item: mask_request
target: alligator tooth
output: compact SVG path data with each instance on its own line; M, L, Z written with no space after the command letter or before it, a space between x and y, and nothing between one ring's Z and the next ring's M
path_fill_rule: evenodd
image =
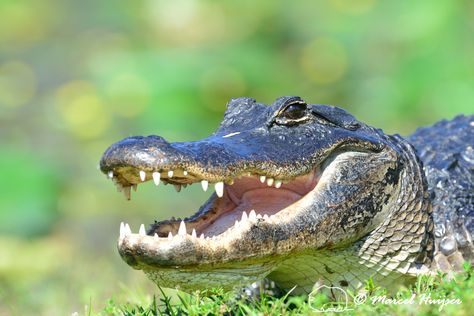
M154 240L157 241L159 240L159 237L157 233L155 233L154 236Z
M110 171L108 172L108 176L111 180L112 179L114 175L113 172L114 171Z
M123 186L123 191L122 191L127 200L130 200L131 198L131 186L125 186L124 188Z
M185 222L183 221L181 221L178 232L178 235L185 236L187 234Z
M282 184L282 181L280 180L276 180L275 183L275 188L280 188Z
M205 238L203 233L202 232L199 238L202 240L204 240L204 238Z
M130 235L132 234L131 229L128 223L125 223L124 228L124 236Z
M261 214L257 214L256 218L258 219L262 219L262 215Z
M185 169L183 172L184 177L185 176L189 175L188 174L188 173Z
M222 182L219 182L215 183L215 190L218 197L223 197L224 191L224 183Z
M248 217L246 211L243 211L242 213L241 222L245 222L243 221L247 220Z
M177 184L178 185L174 185L175 190L178 192L182 191L181 190L181 185Z
M121 240L122 239L125 237L125 226L124 222L121 222L120 225L120 232L119 236Z
M201 183L202 189L205 191L207 191L208 187L208 181L206 180L202 180Z
M168 235L168 240L172 240L173 239L173 235L171 231L170 231Z
M145 181L146 177L146 172L142 170L138 172L140 173L139 174L141 181Z
M135 192L137 192L137 189L138 185L136 184L132 184L132 187Z
M263 217L263 219L267 220L268 218L269 220L269 216L266 214L264 214Z
M173 170L169 170L171 171L168 171L167 176L168 174L168 178L172 178L174 173Z
M240 227L239 226L239 222L240 221L236 220L234 226L236 228Z
M146 233L144 224L141 224L139 230L139 235L144 236L146 236Z
M158 172L153 172L152 176L153 178L153 180L156 186L158 186L160 183L161 174Z
M274 182L274 179L272 178L268 178L267 180L267 184L268 186L272 186Z
M256 219L257 215L256 217L256 213L255 210L251 210L249 214L249 219L253 220Z
M266 179L266 176L260 176L260 178L259 178L261 183L264 183Z
M195 238L197 237L197 234L195 229L193 228L191 236Z

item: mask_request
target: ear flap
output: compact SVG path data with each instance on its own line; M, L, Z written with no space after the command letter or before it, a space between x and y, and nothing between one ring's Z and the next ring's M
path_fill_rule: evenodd
M336 125L349 130L357 130L361 126L355 117L350 114L344 110L333 106L316 104L308 105L314 114L320 116L326 120L331 122Z

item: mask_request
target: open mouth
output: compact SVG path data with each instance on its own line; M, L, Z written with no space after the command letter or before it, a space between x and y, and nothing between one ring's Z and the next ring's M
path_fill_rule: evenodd
M193 215L183 220L170 219L153 224L147 232L143 223L139 230L138 236L151 236L157 241L169 241L178 236L185 236L203 240L216 239L245 228L249 224L265 221L270 223L278 217L282 219L287 218L292 214L297 205L315 190L322 173L321 168L316 168L304 175L298 176L292 179L281 179L251 172L242 172L233 179L211 183L200 174L182 169L168 170L139 170L130 166L120 167L108 172L108 177L113 179L119 191L123 192L126 198L130 199L132 189L136 189L137 185L151 180L157 186L164 184L173 184L178 192L187 185L196 184L201 185L204 191L215 190L207 202ZM120 240L128 236L133 235L128 224L121 223Z

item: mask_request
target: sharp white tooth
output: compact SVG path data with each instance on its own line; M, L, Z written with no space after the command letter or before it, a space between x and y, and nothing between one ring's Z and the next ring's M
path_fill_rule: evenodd
M240 221L236 220L234 226L236 228L240 227L239 226L239 222Z
M170 231L168 235L168 240L172 240L173 239L173 235L171 231Z
M248 217L246 211L243 211L242 214L241 221L242 223L247 220Z
M199 238L202 240L204 240L205 237L203 233L202 232Z
M173 170L169 170L171 171L168 171L167 176L168 174L168 178L172 178L174 173Z
M268 186L272 186L274 182L274 179L272 178L268 178L267 180L267 184Z
M276 180L275 183L275 188L280 188L282 184L282 181L280 180Z
M160 183L161 174L158 172L153 172L152 176L153 178L153 180L156 186L158 186Z
M176 191L179 192L181 191L181 185L177 184L179 185L174 185Z
M132 187L135 192L137 191L137 189L138 185L136 184L132 184Z
M201 183L202 189L205 191L207 191L208 187L208 181L206 180L202 180Z
M125 236L125 226L124 222L121 222L120 225L120 235L119 233L120 239L123 239Z
M259 178L261 183L264 183L266 179L266 176L260 176L260 178Z
M130 200L131 198L131 186L125 186L122 191L127 200Z
M263 217L263 219L267 220L269 218L267 214L264 214Z
M181 221L178 232L178 235L185 236L187 234L185 222L183 221Z
M141 181L145 181L146 177L146 172L142 170L139 172L139 174Z
M141 224L139 230L139 235L144 236L146 236L146 233L144 224Z
M197 234L195 229L193 228L191 236L195 238L197 237Z
M253 220L256 219L257 215L256 217L256 213L255 210L251 210L249 214L249 219Z
M110 171L108 172L108 176L111 180L112 179L114 175L113 172L114 171Z
M188 174L188 173L185 169L183 172L184 177L185 176L189 175Z
M218 197L223 197L224 193L224 183L222 182L219 182L215 183L215 190Z
M124 236L130 235L132 234L131 229L128 223L125 223L124 228Z
M262 215L261 214L257 214L256 218L258 219L262 219Z
M159 237L157 233L154 234L154 239L157 240L159 240Z

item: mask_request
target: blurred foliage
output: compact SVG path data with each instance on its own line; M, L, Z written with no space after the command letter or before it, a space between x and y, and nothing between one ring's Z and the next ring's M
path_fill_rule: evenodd
M136 229L140 223L168 217L189 215L207 195L192 187L179 195L171 188L145 186L127 203L97 169L99 158L109 144L130 135L158 133L173 142L205 137L216 128L230 97L250 96L268 104L280 95L299 95L309 101L343 106L362 120L391 132L410 133L417 127L461 113L472 113L474 108L474 3L470 1L391 1L385 0L269 1L152 0L144 1L0 0L0 171L3 180L0 185L0 313L17 314L32 312L53 315L78 310L90 301L100 306L114 293L125 293L117 286L122 282L143 289L154 290L141 274L125 267L114 249L120 220L127 220Z

